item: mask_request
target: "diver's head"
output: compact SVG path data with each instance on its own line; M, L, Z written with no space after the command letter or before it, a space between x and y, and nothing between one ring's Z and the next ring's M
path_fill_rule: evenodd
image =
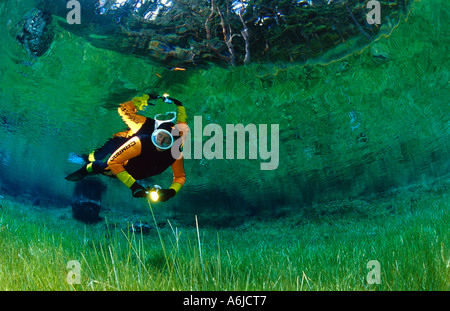
M172 135L167 130L163 129L158 129L153 132L152 137L152 141L158 151L162 152L168 149L173 145L174 139Z
M152 141L158 151L162 152L171 148L174 142L180 136L173 136L171 131L175 128L176 113L174 112L167 113L173 117L167 119L167 115L159 114L155 115L155 129L152 135Z

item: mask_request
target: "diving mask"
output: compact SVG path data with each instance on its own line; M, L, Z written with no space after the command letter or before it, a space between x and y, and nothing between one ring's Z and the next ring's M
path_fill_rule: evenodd
M155 129L151 137L152 142L157 148L165 150L171 148L174 142L174 136L168 131L175 125L176 117L177 117L175 112L169 112L165 114L158 114L154 116L155 124ZM169 116L172 115L172 117Z

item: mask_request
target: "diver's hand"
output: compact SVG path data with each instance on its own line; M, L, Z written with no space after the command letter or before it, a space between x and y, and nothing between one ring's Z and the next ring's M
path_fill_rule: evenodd
M149 98L149 100L152 100L161 98L161 96L156 94L148 94Z
M145 198L147 195L147 189L145 188L136 181L130 187L130 188L132 192L133 197L138 198Z
M174 189L159 189L158 194L159 194L159 198L158 201L163 202L164 202L175 196L176 192Z

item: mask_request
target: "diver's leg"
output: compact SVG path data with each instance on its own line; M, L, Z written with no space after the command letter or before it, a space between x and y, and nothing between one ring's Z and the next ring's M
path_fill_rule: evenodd
M94 175L104 173L107 168L107 162L99 161L95 161L85 165L81 168L73 173L65 177L66 180L75 182L83 179L87 176L90 175Z
M65 177L66 180L76 182L81 180L88 175L87 166L89 164L85 164L85 165L76 171L70 174Z
M108 156L113 153L129 139L125 137L115 137L110 139L103 145L103 146L97 149L90 154L89 155L88 159L91 163L97 160L103 160Z
M78 170L72 173L65 177L66 180L71 181L79 181L86 177L87 175L92 174L99 174L103 173L107 168L107 163L102 161L108 156L113 153L130 138L124 137L127 135L119 136L117 133L113 138L109 139L103 146L90 153L88 157L84 158L88 163L84 165Z

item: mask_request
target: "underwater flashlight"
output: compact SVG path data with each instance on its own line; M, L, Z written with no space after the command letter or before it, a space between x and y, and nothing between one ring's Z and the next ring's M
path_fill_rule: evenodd
M169 94L167 93L165 93L161 96L166 98L169 97Z
M152 200L153 201L157 201L159 199L158 190L154 191L151 191L150 193L150 197Z
M158 202L159 196L158 191L161 189L163 189L158 185L156 185L150 190L149 195L152 201L156 202L157 200Z

